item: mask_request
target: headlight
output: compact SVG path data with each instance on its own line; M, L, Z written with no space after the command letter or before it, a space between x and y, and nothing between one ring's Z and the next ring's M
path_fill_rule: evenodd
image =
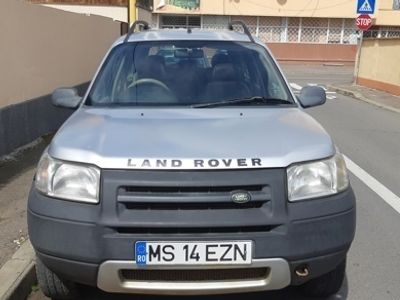
M345 163L343 157L339 152L334 157L324 160L308 163L293 165L287 169L288 191L289 201L294 201L319 197L335 194L345 190L349 185L349 181Z
M60 161L52 159L46 152L42 157L39 163L35 179L35 186L38 190L47 195L52 197L74 201L93 203L99 203L100 170L97 167L70 163Z

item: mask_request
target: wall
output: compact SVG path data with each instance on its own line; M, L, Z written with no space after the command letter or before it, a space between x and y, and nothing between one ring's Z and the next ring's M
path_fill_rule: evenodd
M128 10L127 6L107 6L85 5L78 5L56 4L43 4L44 6L66 11L76 13L87 15L94 15L101 16L113 19L115 21L124 22L128 22ZM148 10L139 7L137 8L138 20L146 21L153 26L157 18L152 16L152 12Z
M169 5L160 8L160 4L166 0L154 0L154 12L161 13L186 13L220 15L233 15L256 16L283 16L306 17L320 17L343 18L355 18L356 14L355 1L331 0L309 0L305 1L293 0L275 0L271 1L259 0L201 0L201 5L200 10L189 11Z
M267 43L269 48L276 58L278 60L282 62L317 63L342 63L348 65L354 65L357 51L357 45L324 44L288 43Z
M137 19L140 20L148 22L152 27L155 19L156 21L156 18L153 18L152 12L142 8L137 8Z
M0 156L10 152L16 148L32 141L40 136L56 129L72 111L51 107L49 94L56 88L62 86L75 86L84 87L84 83L90 81L99 63L112 42L119 36L120 24L109 19L93 16L89 17L26 3L20 0L0 0L0 44Z
M84 5L76 5L54 4L44 4L44 6L50 7L66 11L83 14L88 15L94 15L107 17L117 21L123 22L127 22L128 16L128 12L127 7L117 6L106 6Z
M377 25L384 26L400 26L400 10L393 10L393 0L377 0L378 9L375 15L376 20L375 24Z
M86 5L98 5L109 6L107 5L116 6L125 6L126 8L128 0L28 0L29 2L39 4L47 3L48 4L65 4Z
M400 95L400 38L394 39L365 39L362 45L359 64L359 68L357 80L358 84L367 86L373 88L383 90L396 95Z

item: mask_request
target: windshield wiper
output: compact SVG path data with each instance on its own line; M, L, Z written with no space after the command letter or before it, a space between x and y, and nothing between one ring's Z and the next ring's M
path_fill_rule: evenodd
M256 96L254 97L238 99L226 100L217 102L207 103L197 104L190 106L193 108L206 108L217 107L235 105L251 104L262 105L293 105L294 103L284 99L273 98L269 98L261 96Z

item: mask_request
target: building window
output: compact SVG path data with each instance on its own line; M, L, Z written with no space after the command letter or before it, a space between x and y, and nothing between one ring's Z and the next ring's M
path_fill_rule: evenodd
M232 21L241 21L245 23L248 27L250 31L253 35L257 35L257 17L245 16L232 16Z
M284 18L278 17L259 17L259 20L258 25L259 23L258 34L259 38L263 40L263 41L276 42L280 42L282 41L282 37L285 33Z
M246 23L251 33L267 43L306 43L329 44L357 44L358 34L354 19L330 18L278 17L230 16L220 16L212 15L196 16L192 15L188 16L180 15L160 15L160 28L185 28L189 27L194 28L203 28L213 30L217 30L226 29L229 22L239 20ZM382 29L382 33L387 37L398 36L399 31L395 28Z
M400 27L380 26L373 26L370 30L363 33L363 37L366 38L400 38Z
M203 28L208 29L226 29L231 19L229 16L223 16L205 15L207 16L203 16Z
M163 15L161 19L161 27L164 28L200 28L201 26L201 17L199 16L192 16L170 15Z
M393 0L393 10L400 10L400 0Z
M301 18L288 18L287 38L287 42L299 42L301 38L301 33L300 29L301 23Z
M327 40L328 28L329 19L315 18L303 18L302 21L301 40L299 41L306 43L326 43Z
M330 19L328 29L329 27L328 39L328 43L331 44L340 44L342 40L343 23L343 19Z

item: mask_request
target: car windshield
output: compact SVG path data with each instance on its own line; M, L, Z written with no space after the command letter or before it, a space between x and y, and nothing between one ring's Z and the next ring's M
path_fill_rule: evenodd
M287 86L271 57L262 46L252 43L225 41L160 41L155 42L143 42L122 44L113 49L101 69L89 94L86 105L101 106L186 106L195 107L199 105L244 99L262 98L266 101L247 101L234 103L239 105L285 105L294 103ZM274 100L269 103L268 99Z

